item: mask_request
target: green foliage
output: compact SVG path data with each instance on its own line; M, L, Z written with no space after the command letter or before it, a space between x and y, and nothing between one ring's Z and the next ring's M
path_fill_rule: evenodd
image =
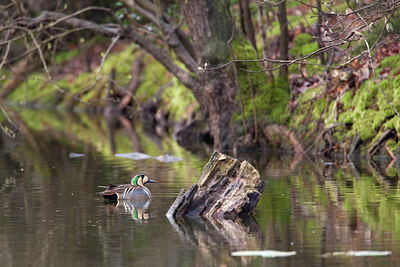
M299 16L287 15L288 25L289 30L291 30L297 27L302 24L305 25L311 25L317 22L317 16L315 16L312 12L308 12L302 16ZM278 36L280 35L280 31L279 22L275 19L272 23L272 27L268 29L267 30L267 35L270 36Z
M318 50L318 43L314 40L310 34L306 33L301 33L295 37L293 47L288 51L295 57L304 56L312 53ZM318 64L321 62L317 56L313 56L304 62L310 64L304 64L308 75L313 75L324 71L324 67L313 64ZM291 73L299 73L299 64L294 64L288 67Z
M318 46L317 42L313 41L313 39L311 35L306 33L300 33L300 34L296 36L294 40L294 44L292 49L290 49L290 53L294 55L294 56L298 56L299 54L304 55L311 53L316 50Z
M148 98L154 96L157 91L158 90L172 79L172 77L161 64L149 56L145 57L146 66L142 74L142 81L141 85L136 93L136 97L137 97L139 101L143 101Z
M187 118L187 116L191 114L186 114L187 109L192 104L196 106L195 108L196 110L199 106L192 92L183 85L174 77L174 85L165 89L162 96L163 102L163 107L164 106L163 110L170 112L171 116L174 121L178 121L183 118Z

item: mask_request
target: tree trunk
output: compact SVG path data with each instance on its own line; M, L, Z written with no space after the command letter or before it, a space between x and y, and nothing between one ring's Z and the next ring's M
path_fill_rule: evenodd
M320 0L317 0L318 18L317 24L316 27L316 32L315 32L318 42L318 47L319 49L323 48L324 45L321 38L322 38L321 33L322 21L321 2ZM325 65L325 57L323 52L322 51L319 55L320 59L320 63L323 65Z
M242 30L245 35L251 43L253 46L256 51L257 49L255 37L255 33L252 21L251 19L251 15L249 5L249 0L239 0L240 11L241 23ZM262 25L259 26L262 27Z
M193 185L186 193L179 195L166 214L169 217L179 217L188 216L214 218L233 218L245 215L251 215L260 198L264 189L265 184L257 170L249 163L245 161L241 162L222 153L214 152L209 161L204 168L201 176L197 184Z
M230 60L230 46L229 42L233 36L233 26L228 1L220 0L199 0L197 1L185 1L183 9L184 13L192 38L194 47L197 52L196 57L200 66L204 67L206 64L215 66ZM229 144L228 140L229 124L232 116L236 109L236 102L235 97L238 89L235 83L231 67L218 71L198 73L196 86L191 88L200 105L202 112L208 120L210 128L214 141L214 148L218 150L226 148Z
M287 60L288 58L288 41L289 37L288 26L286 10L286 1L284 1L278 5L278 19L280 27L281 35L280 33L279 45L280 59L283 60ZM281 75L282 76L286 76L288 73L288 65L283 65L280 71Z

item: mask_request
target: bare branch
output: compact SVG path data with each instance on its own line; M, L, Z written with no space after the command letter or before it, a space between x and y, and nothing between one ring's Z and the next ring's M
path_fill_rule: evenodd
M189 88L193 88L195 81L188 72L184 71L169 58L162 50L158 48L150 41L136 32L135 28L131 27L123 27L117 24L110 24L104 25L85 20L71 17L71 15L66 15L62 13L45 11L38 17L31 20L38 24L48 20L55 20L52 25L61 23L61 21L66 25L78 28L83 28L108 36L117 36L119 35L123 38L128 38L140 46L154 57L182 82L184 84Z
M191 51L190 52L191 47L188 49L186 48L189 43L187 40L185 44L181 41L180 37L186 38L182 31L178 37L178 35L175 30L178 28L176 24L174 26L171 19L167 22L157 15L157 7L152 3L146 0L140 0L138 1L126 1L127 5L137 10L141 14L155 24L159 26L162 32L166 37L166 42L174 51L179 60L192 72L196 72L198 65L196 61L193 57Z

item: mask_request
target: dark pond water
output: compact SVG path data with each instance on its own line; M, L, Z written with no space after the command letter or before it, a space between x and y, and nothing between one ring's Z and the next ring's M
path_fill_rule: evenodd
M16 138L0 134L0 266L338 266L400 266L400 196L396 168L390 165L378 168L366 163L358 165L351 164L333 165L321 159L294 159L260 156L254 158L238 155L254 164L265 180L266 188L256 210L254 217L235 220L222 220L210 221L201 219L170 220L164 215L180 190L196 183L211 152L206 150L194 154L179 147L171 137L160 138L139 124L129 127L123 120L115 124L106 123L101 116L57 114L53 111L25 111L18 113L8 109L9 119L20 126ZM132 174L145 172L158 183L149 185L153 197L147 208L136 203L106 203L96 195L99 186L111 183L128 183ZM296 256L273 258L231 256L232 251L263 250L296 251ZM184 160L166 164L153 158L138 160L116 157L114 153L127 153L135 151L154 156L171 154ZM375 257L337 256L326 256L330 253L350 251L390 251L392 255ZM0 121L3 127L13 128L5 116Z

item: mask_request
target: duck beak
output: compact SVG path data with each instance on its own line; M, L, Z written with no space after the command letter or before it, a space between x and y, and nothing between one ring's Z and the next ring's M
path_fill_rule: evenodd
M147 182L148 183L156 183L156 181L149 178Z

